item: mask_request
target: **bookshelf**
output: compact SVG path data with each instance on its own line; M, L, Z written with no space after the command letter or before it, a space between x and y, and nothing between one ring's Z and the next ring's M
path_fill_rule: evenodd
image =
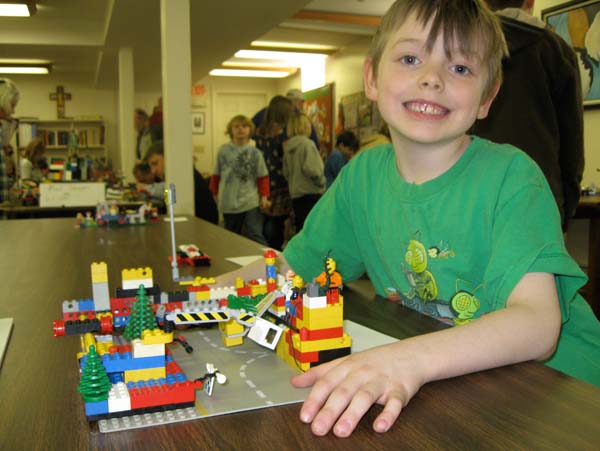
M71 176L78 179L87 180L91 175L91 166L98 166L95 162L101 161L106 165L107 153L105 135L105 122L101 117L94 118L43 119L33 118L19 118L19 128L16 137L16 146L20 150L27 146L31 140L37 137L41 138L45 145L45 155L49 165L50 175L50 180L71 180Z
M59 154L66 156L69 149L69 141L71 132L74 131L78 139L77 153L90 152L99 153L98 157L105 156L106 152L105 141L105 122L101 119L48 119L50 120L21 118L19 121L19 129L17 137L17 145L19 149L24 148L33 138L38 137L43 138L45 145L46 153Z

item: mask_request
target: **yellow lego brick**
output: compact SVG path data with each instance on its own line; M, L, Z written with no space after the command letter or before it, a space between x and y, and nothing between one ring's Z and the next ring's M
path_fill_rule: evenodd
M101 262L97 263L91 263L91 273L92 283L99 283L108 282L107 263L105 262Z
M314 352L343 348L351 346L351 339L349 335L345 334L341 337L328 339L307 341L301 342L300 339L299 334L294 334L292 338L293 347L301 353Z
M343 307L340 303L333 305L328 305L326 308L314 309L303 308L303 320L297 319L296 326L299 329L304 327L310 330L326 329L329 328L343 327Z
M224 345L227 347L237 346L243 344L243 337L229 338L222 334L221 337Z
M305 371L310 369L310 363L301 363L295 359L293 355L290 355L289 350L289 346L285 338L286 330L283 334L276 347L276 353L279 358L297 371Z
M236 289L241 288L245 285L244 281L241 277L237 277L235 280L234 285Z
M196 298L196 300L209 300L210 298L210 291L208 290L204 291L199 291L195 292Z
M192 280L180 281L179 284L183 286L191 285L196 287L206 285L215 284L217 280L213 277L205 277L197 276Z
M234 318L230 318L227 322L219 322L219 329L227 336L235 335L240 334L244 332L244 326L238 323Z
M142 339L144 345L161 344L167 344L173 342L173 332L167 333L159 329L155 329L153 330L146 330L142 331Z
M251 290L251 294L252 296L256 296L260 294L266 294L267 292L267 288L266 284L261 284L259 285L250 285Z
M149 267L142 267L138 268L122 269L122 281L131 280L148 279L152 280L153 276L153 270Z
M159 368L154 368L124 371L125 383L139 381L144 380L166 378L166 367L161 367Z

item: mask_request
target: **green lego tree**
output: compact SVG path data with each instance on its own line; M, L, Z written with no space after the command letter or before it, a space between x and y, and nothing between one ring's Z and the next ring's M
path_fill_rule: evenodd
M82 395L83 400L87 402L95 402L108 399L108 394L112 386L107 374L106 370L98 354L95 349L95 346L91 345L86 358L78 390Z
M141 339L142 332L145 330L153 330L158 328L155 315L152 309L144 286L140 284L136 297L136 301L132 304L128 322L123 334L126 339L131 340L136 339Z

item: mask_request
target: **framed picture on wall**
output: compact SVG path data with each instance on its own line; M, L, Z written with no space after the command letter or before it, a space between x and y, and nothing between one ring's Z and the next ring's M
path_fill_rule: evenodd
M600 107L600 0L573 0L541 11L541 18L574 49L578 60L580 70L583 101L584 107Z
M204 134L205 132L205 113L203 112L193 112L192 115L192 133L195 134Z

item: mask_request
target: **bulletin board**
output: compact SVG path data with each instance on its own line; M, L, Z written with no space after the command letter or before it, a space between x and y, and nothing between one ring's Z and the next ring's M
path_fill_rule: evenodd
M304 105L304 111L310 119L316 130L322 155L328 155L332 149L333 135L334 93L334 82L324 86L304 93L305 100Z
M383 122L379 113L376 103L370 100L366 97L364 91L344 96L343 96L338 107L339 129L352 131L361 140L378 132Z

